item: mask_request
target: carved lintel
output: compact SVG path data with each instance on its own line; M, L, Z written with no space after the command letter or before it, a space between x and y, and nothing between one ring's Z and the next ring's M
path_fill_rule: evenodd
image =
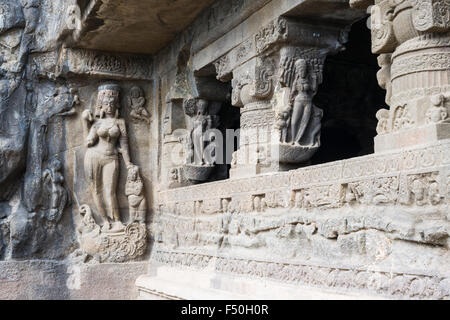
M85 75L99 77L107 77L113 79L125 79L148 80L152 80L152 60L149 56L141 55L133 55L125 54L121 55L101 52L92 50L64 48L61 53L57 67L57 75Z

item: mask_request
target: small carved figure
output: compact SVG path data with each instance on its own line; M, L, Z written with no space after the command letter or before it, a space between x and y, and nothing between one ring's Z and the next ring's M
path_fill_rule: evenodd
M394 116L394 122L393 127L396 131L407 128L411 126L411 120L408 113L407 106L408 105L402 105L404 106L399 106L396 110Z
M429 196L429 200L432 205L438 205L441 201L442 197L440 194L439 190L439 186L437 182L435 181L434 181L430 183L428 191Z
M425 197L425 186L423 182L419 177L412 182L411 192L413 193L415 201L417 205L421 206L426 204L427 200Z
M265 200L263 196L254 196L252 206L253 204L253 210L257 212L262 212L266 210L267 209L267 205Z
M379 135L389 133L389 110L385 109L381 109L376 113L376 117L378 120L378 122L376 130Z
M286 111L279 113L276 114L276 121L275 125L276 129L280 130L280 142L285 143L287 142L287 138L288 130L290 119L290 113Z
M431 98L432 105L428 110L426 114L426 123L442 123L447 122L449 121L449 117L447 108L445 106L446 99L444 95L440 94L435 96Z
M113 230L121 230L124 226L120 220L120 216L116 193L119 171L119 161L118 154L121 154L128 169L132 167L128 150L128 141L125 121L119 118L119 107L118 109L120 86L113 84L106 84L99 87L95 113L93 116L90 110L85 110L82 116L84 120L85 132L89 132L86 141L87 149L84 162L85 168L85 175L90 187L93 198L99 214L103 219L103 224L102 228L107 230L111 228L110 219L114 222Z
M191 134L189 134L179 137L179 140L183 147L184 155L184 164L188 164L192 163L193 158L194 154L194 148L192 140Z
M95 231L99 234L99 227L96 223L92 215L92 211L88 205L82 205L79 210L79 212L82 217L82 226L81 226L77 229L80 234L84 234L89 233Z
M126 183L125 188L125 193L128 198L129 206L130 222L137 222L144 223L145 219L146 209L146 202L144 194L144 186L141 178L139 172L139 166L131 166L128 170L128 174Z
M150 124L150 118L151 116L147 110L144 106L146 101L143 93L141 87L135 86L131 88L130 95L127 99L127 103L130 110L130 115L132 119L139 121L144 121Z
M62 215L63 211L67 204L68 200L68 195L66 190L63 185L65 180L62 171L62 164L58 159L54 159L51 163L48 169L43 172L43 179L47 185L48 191L50 195L50 211L48 216L48 220L58 222Z
M173 181L178 181L179 176L178 173L178 169L176 168L171 168L169 172L169 181L175 182Z

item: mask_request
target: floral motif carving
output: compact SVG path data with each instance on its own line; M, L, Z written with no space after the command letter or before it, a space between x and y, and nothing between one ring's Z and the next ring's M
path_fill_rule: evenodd
M426 32L424 31L440 32L444 32L450 29L450 0L413 0L413 19L414 27L419 31Z
M268 26L267 26L261 30L255 35L256 49L257 53L260 53L266 50L272 45L277 42L287 39L288 30L287 26L287 22L285 18L280 18L270 23Z

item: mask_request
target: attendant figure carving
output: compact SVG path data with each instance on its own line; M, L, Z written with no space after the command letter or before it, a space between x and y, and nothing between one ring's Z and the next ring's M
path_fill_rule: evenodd
M139 167L133 165L128 171L125 193L128 198L129 204L129 208L130 222L138 222L145 223L146 201L144 195L144 186L141 178L139 172Z
M144 105L146 101L143 93L141 88L137 86L131 87L131 94L127 99L127 103L130 110L130 114L131 118L137 121L146 121L149 125L151 116L147 110Z

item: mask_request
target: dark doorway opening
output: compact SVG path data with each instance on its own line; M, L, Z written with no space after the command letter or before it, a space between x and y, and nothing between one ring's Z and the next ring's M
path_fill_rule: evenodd
M315 105L323 110L324 114L322 122L321 147L312 159L312 164L318 164L355 157L373 153L374 147L373 139L376 135L377 120L375 114L381 108L388 108L385 102L385 90L379 87L376 76L378 69L377 56L371 53L371 38L370 31L366 25L366 18L352 25L349 37L349 41L346 45L346 50L336 55L327 57L324 68L324 80L314 100Z
M227 158L227 151L229 154L232 150L227 150L227 147L231 145L226 140L228 137L227 130L232 130L232 132L236 132L236 130L240 129L240 108L236 107L231 104L231 83L229 83L230 91L230 97L227 101L223 103L219 113L220 120L219 125L217 129L221 132L224 139L223 144L223 157L220 164L216 164L216 168L210 180L213 181L228 179L230 176L229 172L231 168L231 165ZM238 150L239 145L238 136L234 136L233 145L233 152Z

